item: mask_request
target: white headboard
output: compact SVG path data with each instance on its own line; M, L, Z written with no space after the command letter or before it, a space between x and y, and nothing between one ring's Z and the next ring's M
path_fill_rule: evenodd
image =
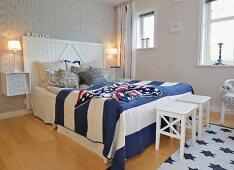
M91 62L96 61L98 67L103 68L105 67L104 52L104 45L100 43L81 42L64 40L54 39L39 38L23 36L22 38L23 42L24 67L25 72L29 72L31 76L31 87L32 89L36 86L40 85L38 72L35 66L35 61L48 62L62 60L64 59L72 61L78 60L82 63L87 63Z

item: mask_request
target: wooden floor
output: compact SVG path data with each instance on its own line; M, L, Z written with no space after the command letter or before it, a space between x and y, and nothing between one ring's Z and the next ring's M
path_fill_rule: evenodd
M64 136L51 129L52 125L46 125L40 120L30 114L14 118L0 120L0 170L74 170L101 170L106 169L109 165L104 165L103 160L90 151ZM154 170L174 152L179 148L179 141L176 139L172 139L162 136L160 150L155 152L154 145L149 146L143 153L130 159L126 163L126 170ZM225 126L234 127L234 116L227 115L225 118ZM211 121L217 123L219 122L219 114L215 113L211 113ZM187 132L187 140L189 137L191 132Z

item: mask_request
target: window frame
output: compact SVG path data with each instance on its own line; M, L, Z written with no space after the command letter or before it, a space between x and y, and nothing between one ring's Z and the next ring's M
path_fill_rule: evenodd
M211 45L210 28L211 24L214 23L226 21L234 20L234 16L226 17L215 19L211 19L211 3L213 2L207 3L206 4L206 0L201 0L199 6L200 6L199 19L199 36L198 40L199 40L198 48L199 52L198 51L199 56L198 61L198 66L204 66L208 65L213 66L214 63L215 62L210 60ZM230 66L234 66L234 59L233 57L233 61L225 61L224 63ZM217 58L218 60L218 55Z
M148 8L141 10L136 11L137 25L137 50L152 49L157 48L157 8L155 7L150 7L152 8ZM143 30L142 17L140 17L140 15L148 13L149 12L153 12L155 13L151 15L154 15L154 33L153 38L154 36L153 45L154 46L146 48L142 47L142 44L140 47L138 43L139 43L139 38L141 41L143 34Z

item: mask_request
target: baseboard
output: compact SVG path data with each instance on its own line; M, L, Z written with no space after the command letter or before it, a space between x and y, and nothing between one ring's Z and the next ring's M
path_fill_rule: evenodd
M0 114L0 120L3 119L14 117L18 116L32 113L32 109L25 109L23 110L19 110L11 112L1 113Z
M211 111L214 112L220 113L221 111L221 107L213 106L211 106ZM233 115L234 115L234 110L228 109L226 110L226 114Z
M1 113L0 114L0 120L3 119L14 117L18 116L32 113L32 109L25 109L23 110L19 110L11 112ZM221 107L213 106L211 106L211 111L214 112L220 113L221 111ZM226 114L234 115L234 111L229 109L228 108Z

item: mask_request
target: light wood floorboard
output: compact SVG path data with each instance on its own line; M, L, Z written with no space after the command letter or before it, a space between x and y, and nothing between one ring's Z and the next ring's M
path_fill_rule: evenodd
M53 130L51 125L45 125L42 121L30 114L26 115L2 120L0 120L0 170L74 170L102 170L107 168L111 164L105 165L102 159L93 153L77 143ZM153 144L146 148L143 153L126 161L126 170L140 170L145 169L150 170L154 170L179 148L179 140L175 139L171 139L168 137L162 136L159 151L155 151ZM234 127L234 116L226 115L225 120L225 126ZM219 113L211 113L211 122L219 123ZM190 139L190 131L187 131L186 139Z

